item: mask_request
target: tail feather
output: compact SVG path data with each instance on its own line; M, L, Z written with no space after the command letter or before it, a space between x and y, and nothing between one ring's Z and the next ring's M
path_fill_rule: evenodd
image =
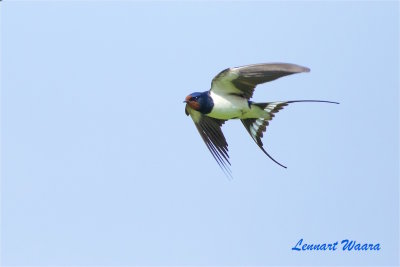
M318 102L323 103L340 104L337 102L328 101L320 100L297 100L293 101L276 102L260 103L251 103L251 105L254 105L268 112L269 116L266 118L255 118L243 119L241 120L244 126L252 138L264 153L273 161L277 164L284 168L288 168L276 160L263 148L263 144L261 140L266 129L269 124L269 121L271 121L277 112L278 112L288 105L288 104L302 102Z

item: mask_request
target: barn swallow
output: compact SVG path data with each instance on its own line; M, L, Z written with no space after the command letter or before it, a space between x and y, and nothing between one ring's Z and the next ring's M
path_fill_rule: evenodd
M229 176L231 176L230 164L228 152L228 144L220 127L228 120L235 119L240 119L246 129L251 137L263 152L274 162L284 168L286 167L274 159L264 148L261 139L270 121L274 118L275 114L289 104L300 102L316 102L340 104L336 102L321 100L301 100L255 103L250 100L257 85L272 81L281 77L297 73L310 72L309 68L293 64L281 63L271 63L267 64L255 64L238 67L228 68L222 71L213 78L210 90L203 92L195 92L187 96L183 102L186 103L185 110L186 115L190 115L196 127L207 147L223 171Z

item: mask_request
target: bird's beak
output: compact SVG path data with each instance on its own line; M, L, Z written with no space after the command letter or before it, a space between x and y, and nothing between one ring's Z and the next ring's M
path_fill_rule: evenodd
M186 103L188 103L191 97L190 95L188 96L187 96L183 102Z

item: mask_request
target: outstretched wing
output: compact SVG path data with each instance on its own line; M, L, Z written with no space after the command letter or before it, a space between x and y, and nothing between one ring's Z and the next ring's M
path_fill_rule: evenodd
M310 72L308 68L293 64L281 63L271 63L267 64L255 64L225 69L213 78L210 90L217 94L233 94L242 96L248 99L252 97L255 87L260 84L274 80L287 75L304 72Z
M193 120L196 127L207 147L220 167L227 175L231 177L231 171L229 167L231 165L229 161L228 149L228 145L221 129L222 124L224 124L225 120L221 120L209 117L204 115L199 112L194 110L187 105L186 104L185 112L188 116L189 114Z

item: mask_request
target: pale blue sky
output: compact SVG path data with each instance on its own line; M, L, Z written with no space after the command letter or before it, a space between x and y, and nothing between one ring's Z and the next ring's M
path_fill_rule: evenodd
M21 2L4 1L0 3L1 27L1 265L57 265L394 265L398 264L399 236L399 139L399 2L316 2L131 2L127 1ZM284 169L275 164L260 151L239 121L228 121L223 128L229 144L234 179L229 181L212 158L189 117L185 117L183 100L190 92L208 90L213 76L227 67L263 62L290 62L310 67L311 73L289 76L257 88L253 101L312 99L339 101L340 105L309 103L293 104L278 114L268 128L264 141L266 149L289 169ZM350 239L381 244L381 251L357 252L295 252L291 250L301 237L308 243L326 243Z

